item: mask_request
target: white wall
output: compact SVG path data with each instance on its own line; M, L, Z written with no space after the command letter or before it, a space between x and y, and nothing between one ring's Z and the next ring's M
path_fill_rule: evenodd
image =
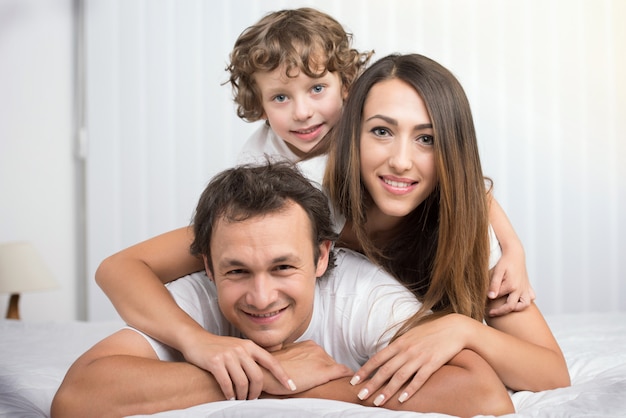
M93 272L102 258L142 239L188 223L196 199L211 175L232 163L237 150L252 127L235 118L224 70L228 52L238 34L267 11L310 4L330 13L354 33L356 47L374 49L378 58L390 52L421 52L448 66L463 82L474 109L485 173L495 180L497 197L508 213L527 250L528 269L542 309L547 313L626 310L626 219L626 137L626 27L626 2L619 0L474 0L318 1L238 0L227 2L204 1L86 0L88 162L87 277L76 278L74 200L71 95L71 26L69 1L0 0L0 106L2 240L35 236L65 287L62 291L23 296L23 314L31 318L72 317L81 309L74 281L88 283L89 319L114 318L112 307L93 282ZM27 10L28 20L7 27L5 5ZM46 222L23 190L38 190L33 196L46 196ZM39 60L51 52L57 55L55 62L29 67L26 51L34 51ZM37 146L29 148L12 133L37 130ZM28 85L41 86L48 94L30 98ZM19 180L12 177L24 166L30 167ZM31 315L27 304L40 296ZM10 87L14 92L9 102L3 92ZM32 152L46 146L43 158ZM14 100L25 102L21 107L12 105ZM62 18L52 11L63 8ZM5 158L6 143L11 151Z
M25 319L67 319L76 317L76 210L74 186L73 125L73 31L71 0L0 0L0 242L26 240L34 243L60 285L58 290L22 294L20 302L21 316ZM7 307L8 294L0 296L0 313L3 318Z

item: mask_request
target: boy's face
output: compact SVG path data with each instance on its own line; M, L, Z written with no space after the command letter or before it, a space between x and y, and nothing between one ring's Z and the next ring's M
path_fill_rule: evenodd
M292 342L302 335L309 325L313 310L316 278L324 274L328 263L330 242L321 245L319 262L315 263L310 220L304 210L296 203L289 203L282 211L238 222L218 221L211 240L211 252L214 272L213 277L217 290L219 306L226 319L250 339L269 351L280 349L284 343Z
M338 121L340 117L345 94L339 74L330 72L319 78L311 78L301 72L293 73L291 78L286 76L284 67L280 67L270 72L258 72L254 76L260 91L264 114L274 132L285 141L295 154L302 158L315 147Z

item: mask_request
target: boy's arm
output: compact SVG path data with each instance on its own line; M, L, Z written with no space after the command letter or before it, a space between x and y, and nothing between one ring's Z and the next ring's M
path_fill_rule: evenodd
M502 249L502 255L490 273L491 277L488 296L491 300L507 295L506 303L488 311L488 316L499 316L514 311L526 309L535 298L535 294L530 283L526 267L524 250L522 244L517 235L503 209L491 194L489 194L489 219Z
M184 227L155 237L125 249L105 259L96 272L96 281L107 295L124 321L132 326L182 353L187 361L210 372L215 376L227 398L245 399L250 386L252 397L258 397L262 384L262 375L245 373L245 364L255 362L271 371L287 389L289 378L280 365L261 348L242 339L233 339L230 344L223 344L220 338L208 332L179 307L163 284L183 276L205 269L202 260L191 255L189 248L193 238L193 227ZM239 378L236 382L232 381L243 373L246 378Z
M402 403L398 401L398 392L383 404L385 408L396 410L405 410L428 413L429 412L442 413L456 416L501 415L514 412L514 408L507 390L493 370L480 356L469 350L463 350L448 363L433 374L414 396ZM374 406L375 398L370 398L362 401L357 397L360 387L349 384L349 378L341 378L300 393L294 394L289 397L304 397L330 399L344 401L369 406Z

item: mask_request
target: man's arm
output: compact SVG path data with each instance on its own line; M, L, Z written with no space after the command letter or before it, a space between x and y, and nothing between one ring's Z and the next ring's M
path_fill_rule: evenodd
M118 416L154 413L167 410L180 409L204 403L225 400L223 393L212 374L187 362L168 362L159 360L152 347L142 335L130 329L124 329L104 339L89 350L71 366L52 403L51 414L53 418L63 417ZM310 341L291 345L274 354L281 364L292 372L299 390L304 390L340 377L352 375L352 371L346 367L337 363L318 345ZM270 372L262 368L265 392L284 395L289 393Z
M448 363L432 374L416 394L403 403L398 402L398 396L402 389L385 403L383 407L394 410L406 410L427 413L443 413L455 416L496 415L502 415L514 412L514 407L506 389L492 368L479 356L471 350L463 350ZM367 406L374 406L374 397L361 401L357 396L360 387L351 385L348 378L340 378L306 391L288 396L330 399L356 403Z
M143 336L130 329L123 329L101 341L85 353L71 366L53 400L51 410L51 417L91 417L122 416L138 414L147 414L172 409L179 409L202 403L220 400L224 400L224 395L210 373L186 362L165 362L158 359L151 346Z

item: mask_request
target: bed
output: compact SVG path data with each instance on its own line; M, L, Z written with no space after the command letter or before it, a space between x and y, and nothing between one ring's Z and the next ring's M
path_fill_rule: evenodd
M517 412L509 417L626 417L626 312L587 314L555 315L546 317L565 354L572 379L572 387L536 393L520 392L511 395ZM57 323L4 320L0 322L0 417L48 417L52 398L70 364L95 342L119 328L121 324L117 322L75 322ZM426 414L397 412L340 402L315 399L289 399L283 400L229 401L200 405L182 410L162 412L151 417L256 417L260 416L283 417L387 417L391 418L414 417L449 417L442 414Z

